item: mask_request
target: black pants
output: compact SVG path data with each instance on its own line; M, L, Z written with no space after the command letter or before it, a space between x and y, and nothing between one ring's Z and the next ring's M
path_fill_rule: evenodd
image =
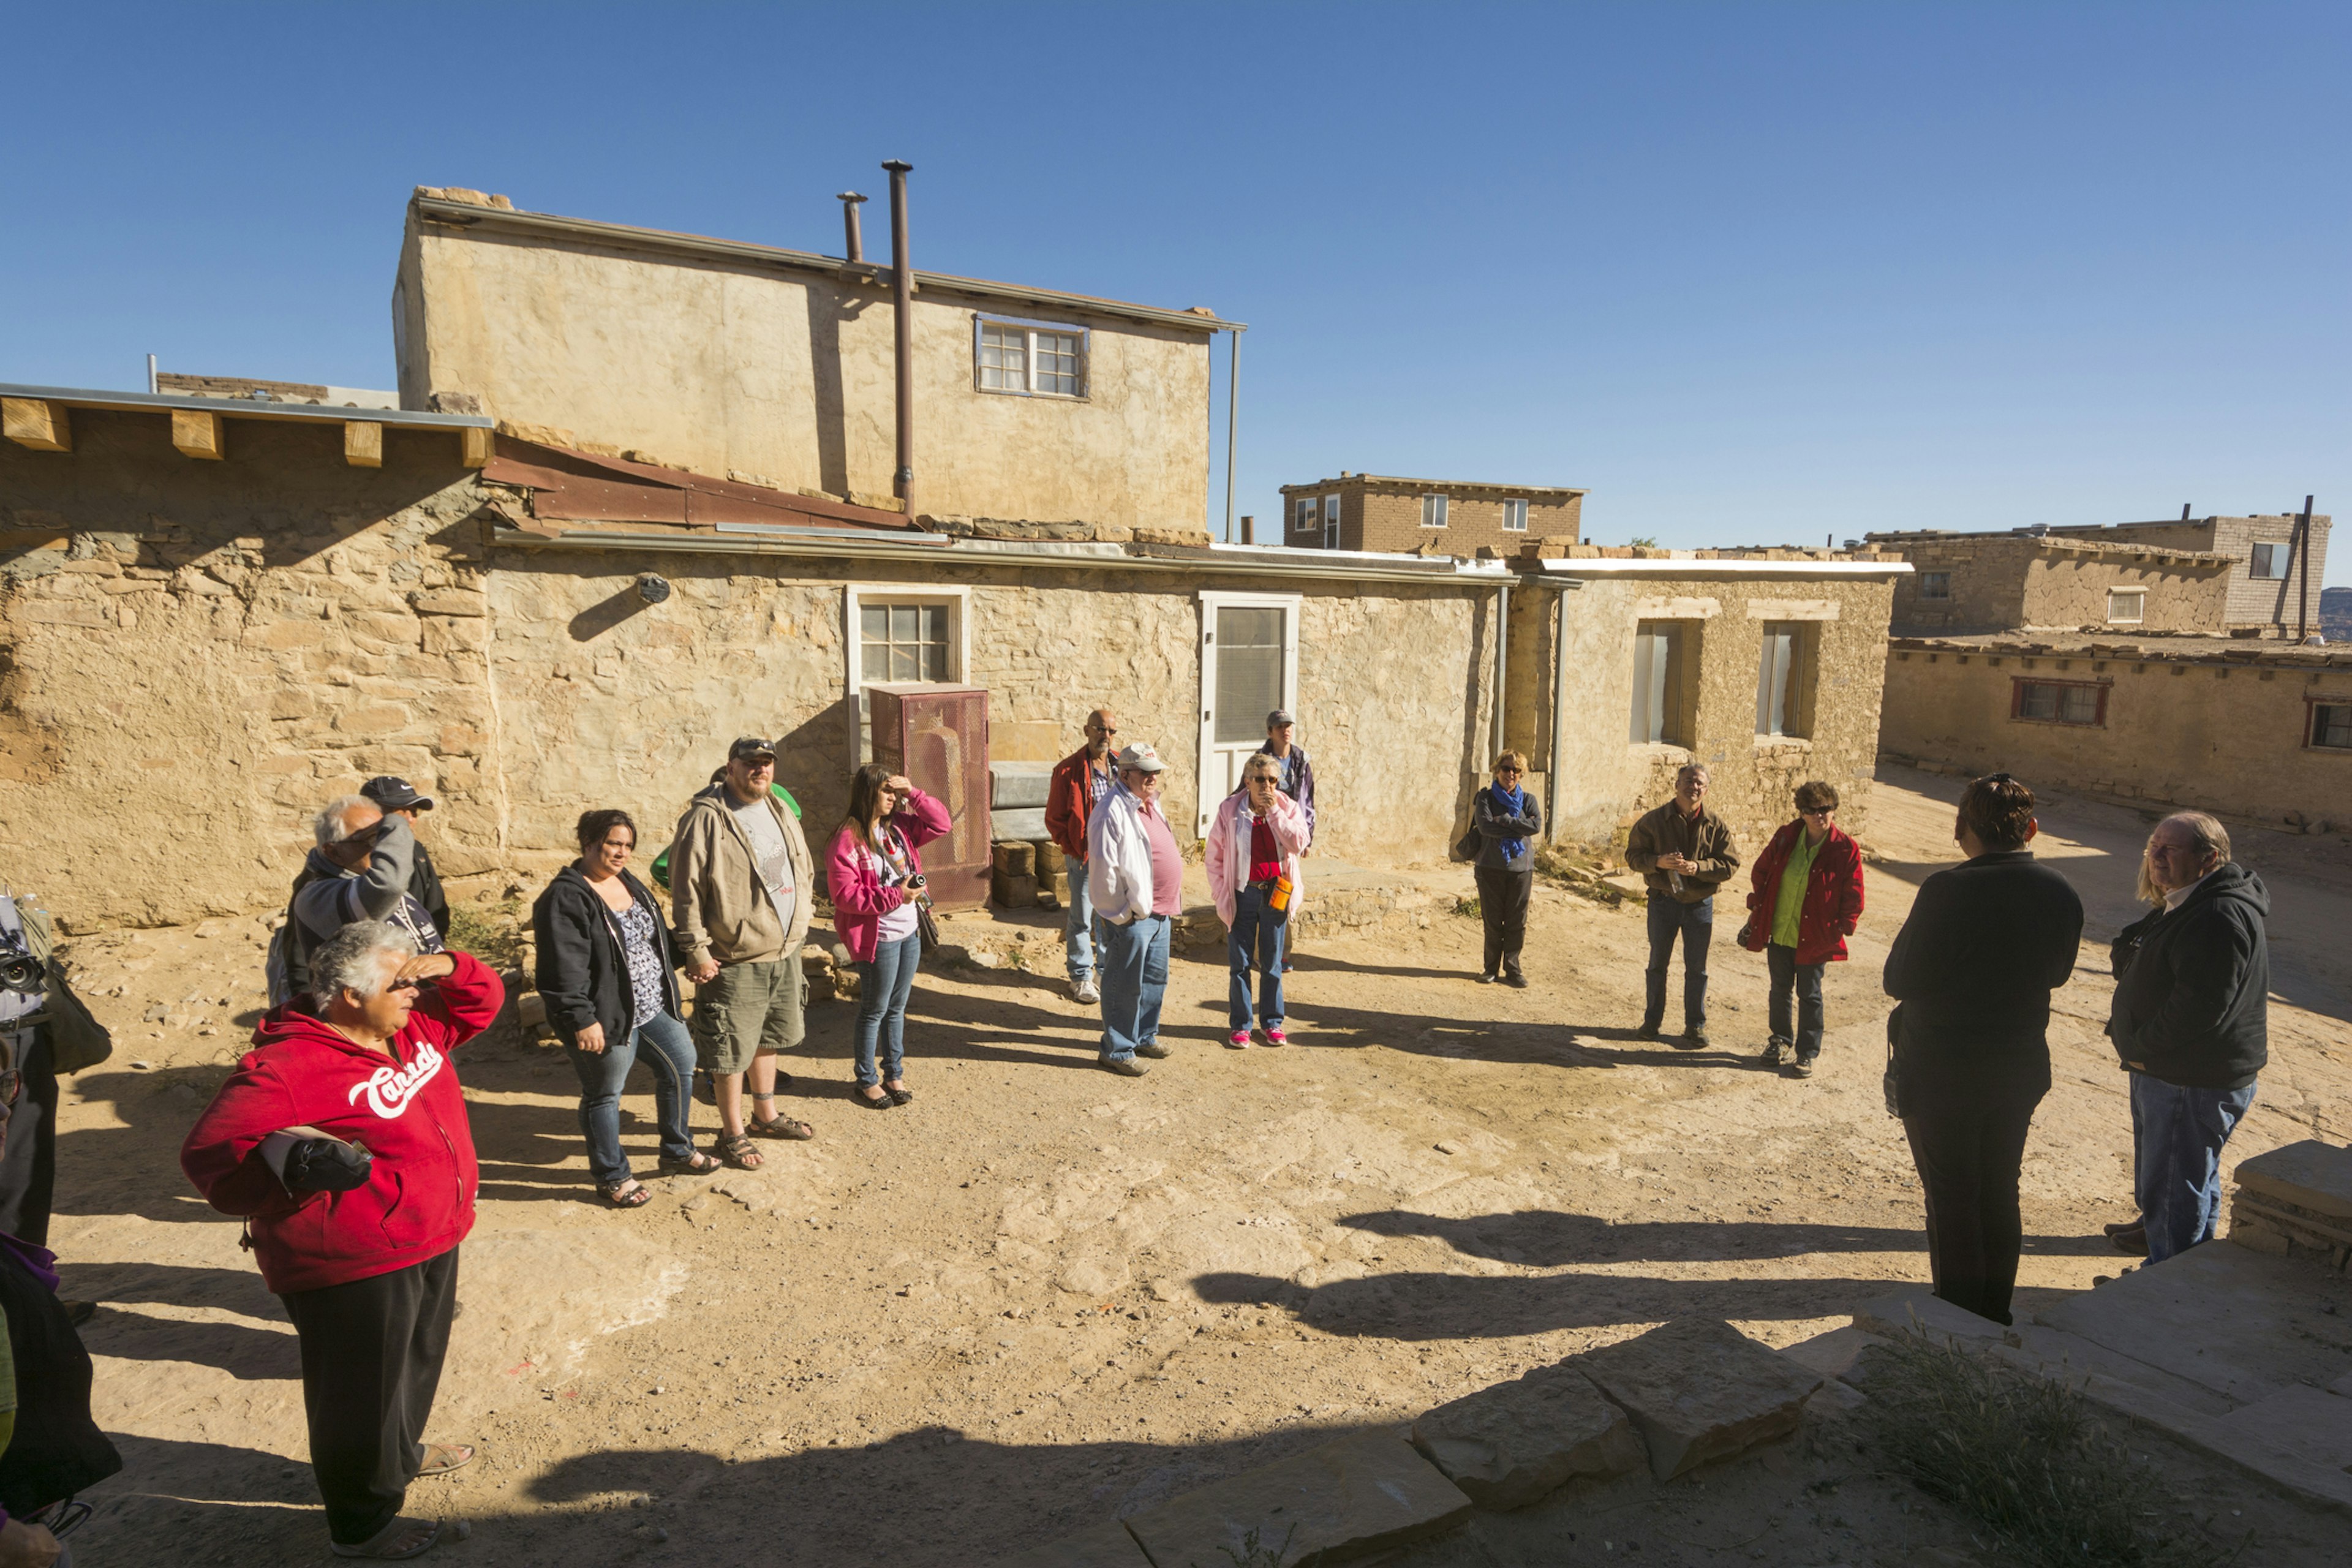
M1772 942L1767 949L1769 984L1768 1010L1769 1033L1778 1039L1793 1041L1799 1060L1811 1061L1820 1053L1824 1029L1822 983L1825 963L1800 964L1795 960L1796 949ZM1793 1031L1791 1026L1790 1006L1792 990L1796 1005Z
M0 1231L37 1246L47 1247L54 1188L58 1087L47 1027L38 1026L28 1032L31 1041L17 1066L23 1076L21 1095L7 1121L5 1152L0 1152Z
M1933 1292L1938 1298L2000 1325L2012 1322L2010 1309L2021 1255L2022 1230L2019 1192L2020 1173L2032 1114L2041 1094L1943 1101L1932 1111L1905 1115L1903 1122L1924 1190Z
M1685 904L1666 894L1653 893L1648 901L1646 917L1651 955L1645 975L1644 1028L1661 1027L1666 1005L1668 969L1677 934L1682 938L1684 952L1683 1010L1685 1030L1696 1031L1705 1027L1707 957L1712 937L1712 896L1696 904Z
M281 1296L298 1331L313 1472L325 1503L331 1539L346 1545L366 1542L397 1516L423 1459L422 1436L433 1405L448 1341L457 1276L458 1248L386 1275Z
M1518 974L1532 885L1532 870L1481 866L1474 868L1485 933L1484 973Z

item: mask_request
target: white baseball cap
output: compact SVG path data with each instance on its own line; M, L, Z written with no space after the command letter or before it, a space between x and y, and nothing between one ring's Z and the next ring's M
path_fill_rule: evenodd
M1154 746L1147 742L1138 742L1124 747L1116 757L1117 766L1123 770L1131 769L1148 773L1156 773L1164 770L1166 766Z

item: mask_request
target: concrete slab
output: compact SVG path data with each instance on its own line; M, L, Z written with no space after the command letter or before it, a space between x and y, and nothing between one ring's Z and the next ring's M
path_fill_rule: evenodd
M1470 1499L1413 1449L1402 1428L1382 1428L1345 1437L1171 1500L1124 1521L1155 1568L1214 1568L1244 1552L1246 1535L1255 1530L1261 1548L1271 1552L1289 1538L1283 1562L1341 1563L1438 1534L1462 1521L1473 1509Z
M2231 1400L2204 1385L2083 1338L2041 1325L2028 1325L2011 1331L2012 1344L2000 1347L1994 1353L2043 1375L2078 1383L2089 1379L2088 1394L2105 1404L2117 1402L2103 1395L2102 1384L2122 1383L2190 1416L2221 1417L2238 1407Z
M1864 1349L1886 1342L1885 1337L1848 1325L1781 1348L1780 1353L1824 1379L1851 1381L1847 1375L1854 1371L1856 1361Z
M2352 1221L2352 1149L2305 1139L2246 1159L2235 1168L2235 1184L2325 1216Z
M1924 1331L1938 1345L1953 1342L1967 1349L1982 1349L2003 1342L2004 1327L1937 1298L1924 1288L1874 1299L1854 1312L1852 1326L1889 1339Z
M991 1568L1152 1568L1151 1563L1122 1521L1113 1519L1044 1544L996 1560Z
M1631 1416L1648 1450L1653 1472L1661 1481L1797 1429L1805 1400L1824 1379L1717 1320L1683 1318L1636 1337L1574 1358L1574 1363Z
M2352 1363L2352 1284L2298 1260L2269 1257L2226 1244L2207 1244L2153 1267L2143 1267L2036 1315L2038 1325L2063 1331L2210 1389L2237 1405L2252 1404L2300 1383L2327 1384Z
M1505 1511L1533 1504L1576 1475L1613 1476L1641 1466L1647 1455L1627 1415L1571 1364L1562 1362L1427 1411L1411 1428L1412 1445L1481 1508Z
M2217 1419L2215 1426L2226 1430L2245 1433L2273 1447L2280 1448L2313 1463L2338 1471L2352 1470L2352 1401L2316 1387L2296 1385Z

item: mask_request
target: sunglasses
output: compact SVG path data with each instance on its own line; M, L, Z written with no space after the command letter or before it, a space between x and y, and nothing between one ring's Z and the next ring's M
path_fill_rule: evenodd
M1799 807L1799 815L1805 816L1828 816L1834 814L1836 807L1821 807L1808 808Z
M1114 735L1119 731L1116 726L1108 726L1096 723L1089 723L1084 727L1087 732L1108 735Z

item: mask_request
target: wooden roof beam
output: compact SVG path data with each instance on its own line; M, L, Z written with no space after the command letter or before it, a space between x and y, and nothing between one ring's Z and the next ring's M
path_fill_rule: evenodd
M383 461L383 425L377 422L353 420L343 423L343 451L346 463L352 467L381 468Z
M7 439L35 451L69 452L72 447L67 405L52 401L13 397L0 400L0 431Z
M222 415L206 411L173 409L171 413L173 446L183 454L193 458L221 461L225 457L225 421Z

